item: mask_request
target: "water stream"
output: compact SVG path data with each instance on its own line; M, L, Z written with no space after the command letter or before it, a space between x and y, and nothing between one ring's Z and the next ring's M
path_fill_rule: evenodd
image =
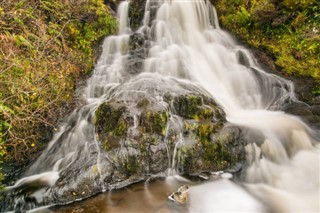
M166 78L174 79L189 84L210 95L220 104L226 113L228 122L255 130L264 136L263 142L248 144L246 149L249 166L243 173L241 180L235 181L218 176L210 177L206 183L189 182L190 188L188 205L179 208L170 206L162 207L167 204L168 192L188 180L179 180L170 185L170 175L166 181L153 183L148 186L143 185L145 194L138 200L125 190L98 196L98 210L105 212L138 212L183 212L250 211L256 212L267 211L283 212L296 211L304 211L319 212L319 179L320 141L319 130L311 129L297 117L285 113L281 111L286 104L297 102L292 82L265 72L256 62L250 52L240 45L226 32L220 29L215 8L206 0L147 0L143 22L139 29L135 32L143 36L142 44L143 48L133 54L128 52L131 30L129 24L128 9L131 5L127 0L121 3L118 10L119 26L119 35L107 37L103 44L103 51L91 77L83 91L83 98L87 103L74 112L56 134L43 154L29 169L25 174L25 178L18 181L14 187L18 187L27 182L31 183L35 180L42 180L53 186L63 170L68 167L76 168L82 161L94 161L97 166L97 172L103 177L100 148L94 132L93 113L101 103L117 95L113 91L129 88L132 83L149 78L161 81ZM126 200L112 208L112 202L106 202L113 196L119 196ZM87 212L97 204L89 200L86 205L87 209L80 205ZM40 200L43 193L47 193L40 190L34 196ZM176 164L175 157L171 161L172 170ZM67 212L69 208L77 208L74 204L61 212ZM110 203L109 207L101 207L102 203ZM59 212L59 208L46 211ZM152 203L145 209L145 202ZM141 204L133 207L129 203ZM127 69L129 63L134 69ZM134 88L142 91L148 88ZM98 185L103 180L96 180ZM106 190L101 183L102 191ZM163 193L166 187L170 189Z

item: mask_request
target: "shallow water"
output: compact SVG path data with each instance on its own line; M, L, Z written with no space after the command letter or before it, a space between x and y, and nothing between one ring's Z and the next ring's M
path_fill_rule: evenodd
M163 179L159 179L148 182L143 182L135 184L120 190L116 190L100 194L96 196L83 201L64 206L59 206L38 210L41 212L61 213L78 212L100 212L107 213L111 212L124 213L128 212L159 213L172 213L197 212L236 211L240 209L243 211L262 212L267 209L254 198L242 187L237 185L230 180L232 174L228 173L220 175L210 175L207 180L192 181L180 176L173 176ZM188 199L186 203L182 204L169 200L168 196L184 185L189 185L188 195Z
M79 202L64 206L51 207L46 210L42 209L38 211L45 211L55 213L82 212L97 212L111 213L118 212L116 213L134 212L149 212L166 213L185 212L187 206L175 203L172 201L168 200L168 196L175 191L181 186L185 184L196 184L180 177L171 177L170 180L155 180L148 182L143 182L132 185L120 190L115 190L103 193Z

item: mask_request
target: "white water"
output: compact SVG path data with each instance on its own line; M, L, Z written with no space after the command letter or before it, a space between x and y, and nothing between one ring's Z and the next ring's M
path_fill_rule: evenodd
M150 38L150 48L147 56L144 60L142 74L131 74L126 71L125 63L128 58L127 52L130 30L128 18L128 2L121 3L118 11L119 25L119 35L106 38L103 45L103 52L83 94L84 98L88 104L83 110L82 116L75 123L73 134L69 136L68 142L62 144L64 152L57 153L47 161L43 158L37 161L30 170L29 174L51 171L57 171L64 166L73 162L75 157L74 153L78 150L89 149L91 143L84 128L89 125L86 121L90 120L89 115L102 101L108 98L108 91L118 85L131 81L143 80L146 76L157 79L169 77L192 84L209 93L225 110L229 122L256 130L264 136L264 142L249 144L246 148L250 165L242 182L233 182L229 180L222 180L199 186L191 187L189 211L194 212L229 211L249 211L256 212L265 211L265 205L273 211L285 212L290 211L319 211L319 139L315 131L311 129L298 118L278 111L287 102L296 101L292 83L274 75L266 73L262 70L248 51L237 44L229 34L220 29L214 7L210 3L200 0L158 0L147 0L145 15L141 28L137 32L146 33ZM68 125L64 125L52 141L48 150L57 143ZM153 14L151 7L158 7L157 13ZM100 172L98 155L97 164ZM156 20L150 20L154 15ZM100 152L97 145L96 149Z
M208 91L223 107L227 115L227 119L232 123L259 130L265 137L264 143L259 147L247 147L249 158L256 156L252 161L252 165L248 168L244 184L247 190L277 211L319 211L319 148L313 146L320 141L309 136L315 133L298 118L281 112L269 111L271 109L278 109L286 101L295 101L292 83L270 74L265 73L255 62L250 53L241 47L225 32L220 30L216 17L211 21L208 12L212 5L206 5L204 1L165 1L158 9L156 21L153 22L151 30L154 30L155 38L144 67L144 72L153 72L187 79ZM230 211L261 211L259 202L242 188L231 182L225 181L221 183L214 183L196 188L194 194L191 190L191 212ZM239 63L238 52L243 52L247 60L245 66Z

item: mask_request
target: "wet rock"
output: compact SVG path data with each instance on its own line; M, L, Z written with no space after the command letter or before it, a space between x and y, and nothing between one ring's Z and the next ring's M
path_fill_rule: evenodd
M59 161L55 167L59 171L54 181L50 181L50 176L29 179L21 185L12 188L3 194L6 203L0 203L0 211L6 211L14 209L18 211L24 211L38 206L54 204L63 204L86 198L103 191L122 188L134 183L156 177L164 177L170 174L189 174L196 175L205 172L211 172L223 170L231 170L245 162L245 152L244 147L247 142L240 129L227 123L224 112L211 97L204 95L202 91L191 84L187 84L173 79L160 77L155 74L145 73L113 89L108 100L103 102L92 115L92 122L87 128L85 133L88 137L88 141L82 146ZM62 146L59 142L55 146Z
M137 30L139 26L141 26L143 19L144 12L146 0L137 0L133 1L130 1L129 10L129 17L131 17L130 22L130 26L133 30Z
M188 191L189 187L186 185L181 186L176 192L175 192L171 194L168 198L170 200L174 202L176 202L180 204L185 204L188 200Z
M126 60L126 69L128 73L132 74L136 74L141 72L142 70L143 61L146 57L148 53L149 42L147 37L145 34L141 33L133 33L129 38L128 52L128 56Z
M302 102L298 102L296 103L292 103L284 107L284 111L290 114L296 115L299 116L308 116L312 115L311 107L308 105Z
M95 123L96 127L97 137L103 149L112 161L113 165L115 166L118 177L126 178L135 176L144 179L150 174L155 175L166 172L168 169L172 169L181 174L192 174L204 171L213 171L230 169L238 163L244 162L244 147L245 141L238 128L224 125L226 124L225 114L222 109L217 105L213 99L204 95L191 90L180 94L176 91L168 92L163 89L160 96L153 93L149 94L131 93L131 98L125 97L115 100L110 100L104 103L97 109Z
M320 105L318 104L309 105L302 102L293 102L284 107L283 111L284 110L287 113L299 116L300 117L306 122L310 125L316 128L319 128L320 126Z

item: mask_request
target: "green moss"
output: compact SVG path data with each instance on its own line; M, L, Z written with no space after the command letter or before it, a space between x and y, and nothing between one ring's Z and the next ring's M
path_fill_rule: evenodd
M111 134L109 134L104 140L102 144L103 149L106 151L111 151L112 149L119 148L121 147L120 142L121 138L117 136L115 136Z
M200 96L190 95L181 95L175 98L174 99L173 104L177 114L182 117L187 118L194 119L197 114L199 111L199 106L202 105L203 102L201 97Z
M218 131L222 126L221 122L214 124L208 119L204 120L190 123L189 121L185 121L185 129L186 133L191 132L195 133L196 139L195 137L196 144L192 145L192 147L183 147L179 150L180 154L179 154L183 170L185 172L191 171L195 169L194 167L200 167L200 170L206 171L207 170L216 170L223 169L230 164L225 164L225 157L229 151L226 149L227 152L222 152L222 147L220 143L215 140L211 136Z
M223 170L231 167L235 165L240 160L239 158L232 149L232 144L233 140L232 137L227 136L225 137L221 136L213 140L209 140L206 138L200 144L188 145L180 148L178 152L178 157L180 160L180 169L183 173L187 173L190 171L214 171Z
M197 130L197 134L201 143L203 144L209 141L210 141L210 135L213 134L214 129L214 125L210 122L203 122L205 123L198 124Z
M156 133L156 134L164 136L169 116L168 112L165 111L155 112L150 111L145 114L142 114L140 118L140 125L144 130L144 132L149 133Z
M293 10L306 9L311 6L315 4L316 2L316 0L283 0L282 5L287 9L293 11Z
M134 175L138 173L140 169L139 159L136 158L136 156L130 155L129 156L122 158L118 159L119 162L117 164L117 170L121 173L128 177Z
M95 122L97 129L98 133L99 133L103 132L112 134L118 136L123 136L126 132L128 127L128 123L125 119L123 115L126 111L126 107L125 106L121 106L115 107L108 103L102 103L104 104L100 105L95 114Z
M205 99L200 95L181 95L179 96L174 98L173 101L174 112L178 115L184 118L190 119L194 119L198 121L220 117L221 116L219 111L215 103L210 99Z
M130 119L126 118L125 113L127 110L126 106L122 105L113 105L107 102L99 106L95 113L95 122L96 130L99 136L99 139L102 143L103 148L105 151L109 151L115 148L119 148L121 139L125 138L127 134L128 129L130 125Z
M312 88L312 93L315 95L319 96L320 94L320 84L317 85Z
M252 18L253 22L260 25L268 23L277 15L277 12L275 4L274 4L268 0L264 0L260 1L254 2L250 9L250 13L247 12L247 16ZM245 9L243 10L247 10L243 7L240 7Z
M142 109L146 109L149 105L149 100L146 98L143 99L139 101L138 100L137 107L137 108Z

